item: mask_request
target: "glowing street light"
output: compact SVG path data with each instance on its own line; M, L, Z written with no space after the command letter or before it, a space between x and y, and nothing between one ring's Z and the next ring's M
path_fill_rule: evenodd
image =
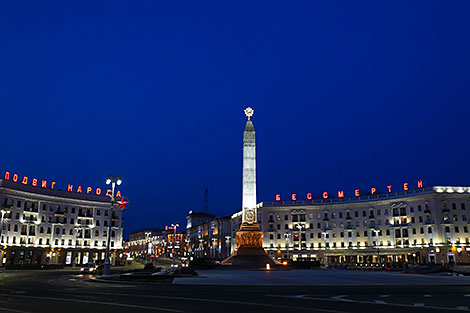
M109 175L106 181L106 185L111 185L111 195L110 193L111 201L111 208L109 214L109 218L107 238L106 255L103 270L103 276L110 275L110 248L111 234L112 228L111 230L112 220L112 215L114 207L115 199L115 186L117 185L121 185L122 181L120 177L121 176L113 175Z
M175 247L176 243L176 230L178 226L179 228L179 224L175 223L170 225L172 226L174 231L173 242L173 258L172 267L175 267L176 259L175 261L176 253Z

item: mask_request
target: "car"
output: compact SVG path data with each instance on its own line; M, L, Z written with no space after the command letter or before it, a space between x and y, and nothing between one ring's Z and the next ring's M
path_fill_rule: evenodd
M93 262L89 262L85 264L84 264L82 268L81 267L81 272L96 273L96 272L98 269L98 265L97 265Z

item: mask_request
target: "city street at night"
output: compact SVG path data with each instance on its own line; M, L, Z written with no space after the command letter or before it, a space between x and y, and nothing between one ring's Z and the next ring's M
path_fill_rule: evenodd
M122 1L22 1L0 0L0 104L2 135L0 161L0 313L130 313L163 312L210 313L305 313L470 312L470 147L468 143L470 107L470 1Z
M58 270L56 271L8 271L0 273L0 312L42 313L47 312L140 312L284 312L396 312L400 311L417 312L469 311L470 285L436 286L399 285L391 286L307 286L205 286L144 283L104 283L91 280L92 276L81 274L77 271ZM339 271L322 271L322 277L337 276ZM462 283L461 277L456 277L456 283ZM369 273L356 273L360 275Z

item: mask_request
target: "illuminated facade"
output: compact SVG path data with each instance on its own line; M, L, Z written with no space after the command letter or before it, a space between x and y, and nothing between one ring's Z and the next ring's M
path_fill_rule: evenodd
M116 209L110 212L110 198L104 195L71 192L42 187L38 185L28 185L4 179L0 181L0 200L1 210L0 243L2 247L2 265L16 265L29 266L50 264L65 265L76 265L98 260L104 260L109 223L111 223L111 262L114 263L118 250L122 248L122 211Z
M149 229L133 233L129 235L129 240L127 244L127 251L130 256L142 258L146 259L156 257L165 257L169 258L173 257L173 252L175 252L178 259L179 258L184 255L184 250L185 248L183 239L184 233L180 231L176 231L176 237L174 229L170 227L166 227L165 229Z
M329 264L342 263L454 263L461 264L470 263L469 221L470 217L470 187L428 187L414 190L408 190L347 198L266 202L258 204L258 218L263 234L263 248L275 259L314 260ZM241 211L232 216L232 239L241 224ZM236 243L232 242L232 250L236 247Z
M187 256L190 260L198 258L208 258L216 260L222 260L226 258L230 255L231 234L231 220L230 216L218 218L211 214L204 213L190 212L187 217L186 243L187 251Z

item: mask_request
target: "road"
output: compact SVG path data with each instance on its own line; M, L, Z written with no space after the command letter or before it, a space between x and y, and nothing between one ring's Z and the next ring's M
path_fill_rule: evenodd
M331 286L327 287L209 286L175 285L143 283L103 283L90 281L90 276L70 271L10 271L0 272L0 312L32 313L53 312L115 312L252 312L328 312L332 313L355 312L470 312L470 286L357 286L351 287Z

